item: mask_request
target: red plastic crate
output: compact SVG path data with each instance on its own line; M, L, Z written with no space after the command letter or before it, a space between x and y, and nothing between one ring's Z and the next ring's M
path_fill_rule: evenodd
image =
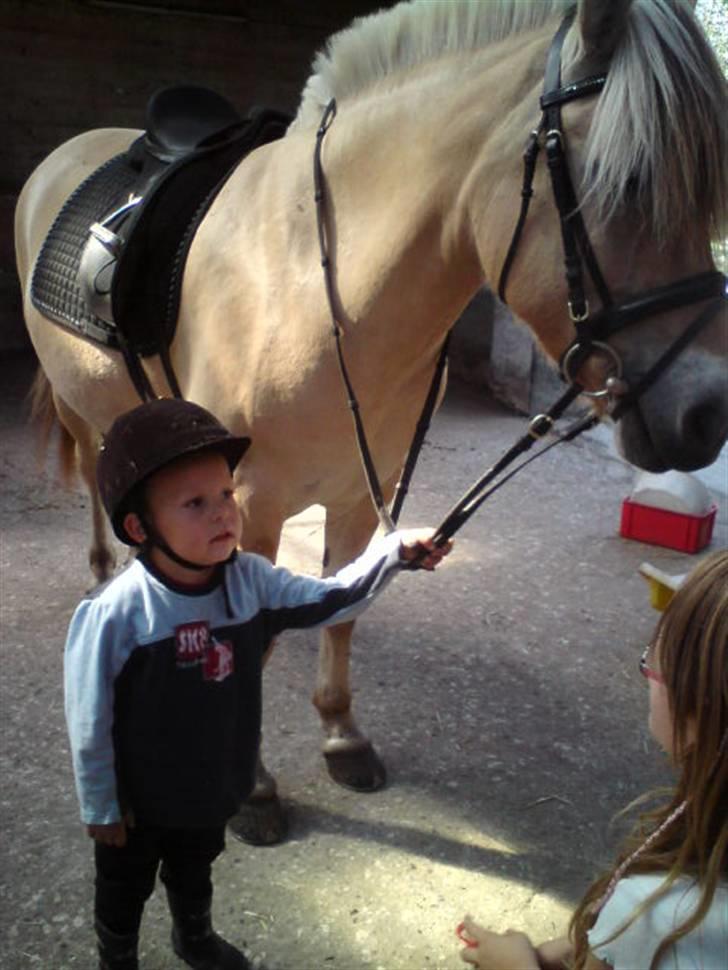
M689 553L695 553L706 547L711 540L717 508L714 504L704 516L697 516L678 513L633 502L626 498L622 505L620 533L622 537L675 549Z

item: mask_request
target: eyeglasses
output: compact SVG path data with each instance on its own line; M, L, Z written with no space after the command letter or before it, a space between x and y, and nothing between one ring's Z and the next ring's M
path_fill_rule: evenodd
M645 648L639 660L639 668L640 672L646 679L650 679L660 684L665 684L665 682L661 675L659 674L649 666L648 658L652 648L652 644L648 644Z

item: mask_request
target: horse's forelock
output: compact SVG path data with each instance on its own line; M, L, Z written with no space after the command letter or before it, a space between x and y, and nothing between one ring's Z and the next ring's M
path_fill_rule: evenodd
M583 193L597 202L602 218L608 219L621 205L637 206L654 233L662 239L710 228L714 238L724 238L728 227L728 102L726 81L699 25L688 8L666 0L636 0L630 11L626 32L613 56L606 86L595 111L588 142Z

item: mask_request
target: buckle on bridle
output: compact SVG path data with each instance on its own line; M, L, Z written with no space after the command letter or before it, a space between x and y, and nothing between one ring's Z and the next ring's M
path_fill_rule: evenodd
M557 128L552 128L547 130L545 136L545 141L547 148L550 141L554 139L558 142L560 148L563 152L564 146L563 132Z
M589 318L590 313L590 309L588 300L584 300L584 310L580 313L575 312L573 302L569 299L568 304L569 315L572 322L577 323L583 322Z
M533 417L529 423L528 430L528 434L537 441L549 434L554 424L554 420L549 414L541 413Z

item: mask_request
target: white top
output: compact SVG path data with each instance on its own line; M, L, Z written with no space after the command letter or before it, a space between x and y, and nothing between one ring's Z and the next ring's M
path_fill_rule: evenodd
M694 882L687 878L678 879L666 894L653 904L613 940L606 942L631 916L643 900L653 893L664 881L663 874L641 874L621 878L614 893L604 906L588 935L590 947L595 956L618 970L648 970L653 956L661 941L688 918L698 904L700 893ZM696 929L680 939L659 963L659 970L728 970L728 885L722 883L716 890L710 910Z

